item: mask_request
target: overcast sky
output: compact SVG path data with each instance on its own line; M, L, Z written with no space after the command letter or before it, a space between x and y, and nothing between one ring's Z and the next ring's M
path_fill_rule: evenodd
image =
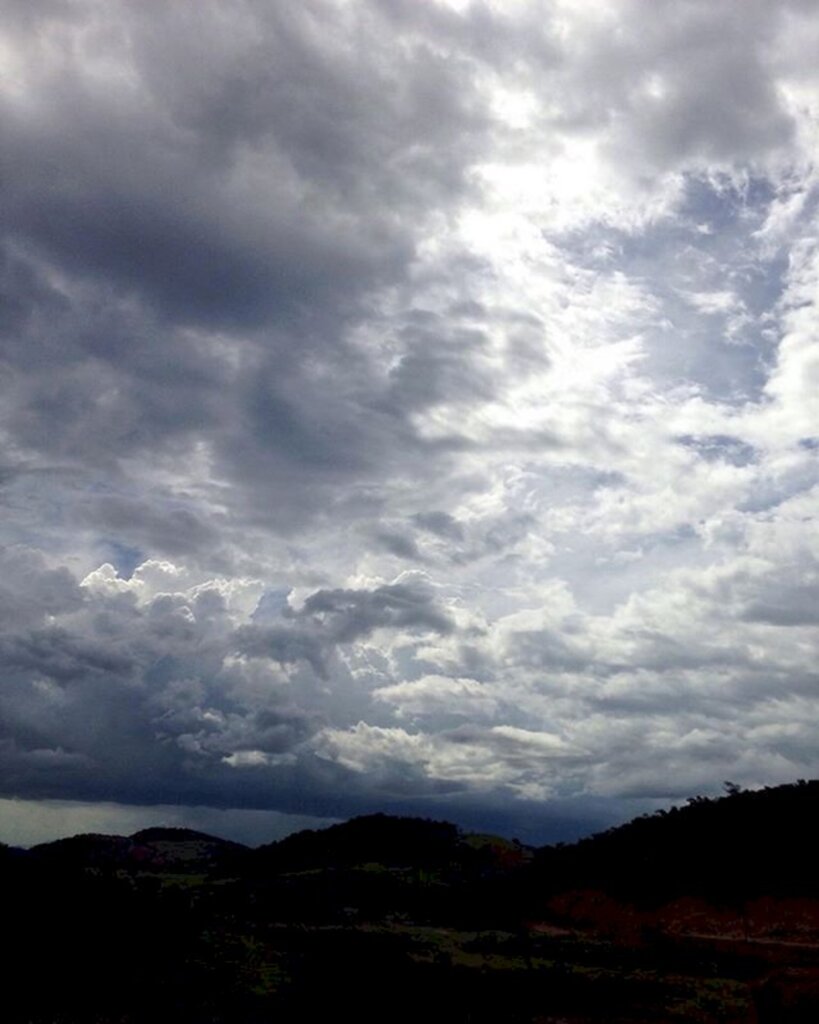
M379 810L438 817L535 841L568 837L732 782L754 787L819 775L819 220L819 2L769 0L5 0L0 10L0 501L0 838L23 843L81 830L118 831L166 820L257 842L296 828Z

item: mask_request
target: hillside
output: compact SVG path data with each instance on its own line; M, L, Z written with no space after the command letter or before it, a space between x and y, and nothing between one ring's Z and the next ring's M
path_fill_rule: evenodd
M819 817L819 780L752 791L742 791L728 783L728 795L718 799L691 798L685 806L648 815L571 845L545 848L538 852L537 873L557 888L578 885L595 885L622 896L653 903L682 895L696 895L719 901L740 900L762 895L793 896L819 895L819 877L816 872L819 843L810 827Z
M819 1019L819 899L811 866L818 850L810 827L819 804L819 783L811 782L753 792L731 791L722 799L693 798L686 806L642 818L571 845L531 850L499 837L465 834L450 823L372 814L320 831L300 833L254 850L188 829L147 829L130 836L82 835L22 851L0 848L0 891L8 934L13 935L5 1018L14 1022L142 1022L167 1017L190 1024L305 1020L353 1011L357 1020L507 1022L554 1024L675 1022L780 1024Z

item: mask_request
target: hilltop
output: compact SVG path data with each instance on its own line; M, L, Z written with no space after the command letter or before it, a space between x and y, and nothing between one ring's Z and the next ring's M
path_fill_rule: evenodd
M189 829L161 827L155 827L141 830L129 836L109 835L89 833L36 845L28 852L41 863L62 867L179 872L201 871L206 872L213 871L228 860L234 858L248 848L241 844Z

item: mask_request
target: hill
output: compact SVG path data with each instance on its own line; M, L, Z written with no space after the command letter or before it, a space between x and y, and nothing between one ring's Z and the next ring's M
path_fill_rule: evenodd
M379 865L386 869L434 872L439 871L462 878L479 874L511 871L529 861L534 850L496 836L480 836L463 832L448 822L408 817L397 817L379 813L354 818L346 822L316 831L303 831L257 849L248 857L246 869L262 874L329 869L348 869Z
M819 782L747 792L730 785L723 799L692 798L686 806L643 817L576 843L533 851L500 837L466 834L447 822L371 814L321 831L303 832L253 850L191 830L155 828L124 836L82 835L22 851L0 847L0 895L11 952L7 955L4 1018L15 1024L117 1022L133 1024L168 1018L187 1024L254 1024L319 1019L345 1012L364 1020L530 1024L792 1024L819 1019L819 896L812 866L818 852L811 825L819 805Z
M188 829L155 827L142 830L126 837L116 835L84 834L35 846L30 851L31 856L44 864L63 868L182 873L213 872L248 849L238 843Z
M701 897L723 903L763 896L819 896L819 877L816 872L819 844L811 825L819 816L819 781L803 782L745 792L728 782L726 796L712 799L694 796L685 806L662 810L567 846L546 847L538 852L535 871L542 883L555 890L578 886L597 886L616 896L653 904L685 895Z

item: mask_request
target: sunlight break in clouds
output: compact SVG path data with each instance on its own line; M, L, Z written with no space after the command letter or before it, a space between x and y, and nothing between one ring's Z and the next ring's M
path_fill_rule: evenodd
M4 505L0 584L0 779L14 835L38 835L71 811L78 826L173 812L179 822L221 821L238 836L288 823L381 810L437 816L536 839L559 838L732 781L752 787L818 774L819 413L816 16L808 2L495 3L400 0L218 3L40 0L6 5L0 19L0 95L3 136L0 477Z

